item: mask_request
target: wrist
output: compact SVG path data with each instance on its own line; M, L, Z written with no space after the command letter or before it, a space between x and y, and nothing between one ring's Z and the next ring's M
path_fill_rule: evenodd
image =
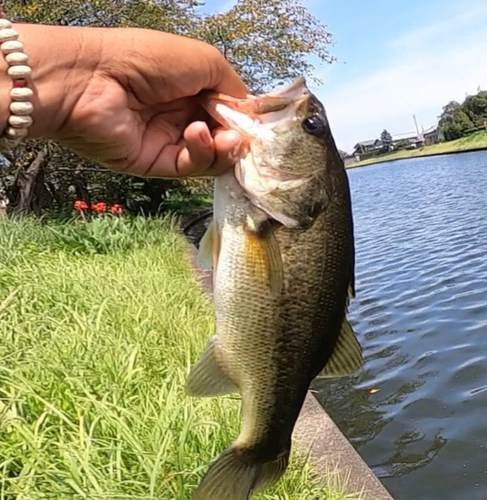
M86 28L79 28L15 23L14 28L19 32L19 40L23 43L25 52L29 57L27 64L33 69L28 86L35 92L32 101L34 108L32 115L33 123L29 128L28 138L42 137L56 139L74 106L86 87L99 60L102 45L99 30L89 28L90 36L86 36ZM4 56L0 54L0 122L2 131L6 128L9 115L9 105L11 101L9 93L12 86L12 80L7 73L8 66Z

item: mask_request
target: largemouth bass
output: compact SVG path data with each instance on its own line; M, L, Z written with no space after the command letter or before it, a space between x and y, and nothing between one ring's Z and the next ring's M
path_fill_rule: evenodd
M215 396L238 391L241 395L242 426L240 434L230 448L212 464L193 496L193 500L247 500L256 491L279 479L288 465L292 433L311 381L318 376L339 376L355 372L362 364L361 348L345 317L349 296L354 294L354 247L352 214L349 186L344 166L334 142L323 106L307 88L304 79L300 78L287 87L266 95L239 100L218 94L208 94L203 101L210 114L225 126L240 131L248 144L248 152L233 170L216 179L214 191L214 221L200 243L200 262L213 268L214 298L216 332L187 379L187 393L196 396Z

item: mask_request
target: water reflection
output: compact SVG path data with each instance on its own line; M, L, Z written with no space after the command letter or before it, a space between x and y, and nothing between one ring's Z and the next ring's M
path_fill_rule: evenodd
M485 500L487 494L487 307L487 153L481 152L379 165L351 171L350 178L353 195L357 252L357 297L352 303L350 317L364 347L365 364L362 372L355 376L339 380L317 381L313 386L326 409L359 452L381 478L397 500L413 498L417 500L454 499Z
M395 440L394 445L394 452L389 458L387 463L374 465L376 475L381 478L390 477L399 477L409 473L417 469L428 465L448 441L439 434L435 435L430 445L426 448L415 453L410 450L412 444L416 444L425 440L426 436L418 431L413 431L404 433Z

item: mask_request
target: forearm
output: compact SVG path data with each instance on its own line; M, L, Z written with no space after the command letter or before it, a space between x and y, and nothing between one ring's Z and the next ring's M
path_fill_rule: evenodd
M27 64L33 69L28 86L35 92L32 101L34 108L32 116L34 122L29 129L29 138L40 137L55 138L89 81L90 76L98 63L102 47L101 30L93 29L27 24L15 24L14 28L19 32L19 40L24 44L24 51L29 57ZM0 55L0 129L6 129L10 112L7 105L12 101L9 94L12 87L12 79L7 72L8 66L4 55Z

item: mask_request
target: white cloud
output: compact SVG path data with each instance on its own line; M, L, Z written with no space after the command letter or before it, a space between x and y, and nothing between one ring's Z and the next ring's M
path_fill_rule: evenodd
M434 23L429 23L409 32L404 33L400 35L392 41L391 46L400 49L410 50L418 48L426 43L438 43L442 40L447 40L450 35L455 39L459 37L461 31L465 29L467 30L475 28L484 30L487 19L487 8L484 0L464 0L464 2L455 2L444 5L441 17L437 18Z
M435 124L443 105L452 100L462 101L466 94L476 93L479 86L487 90L487 37L483 28L487 20L487 8L480 11L474 11L457 18L441 20L435 25L420 28L397 39L390 45L392 62L387 63L383 68L335 89L327 89L326 85L314 90L325 105L338 146L342 149L351 150L356 142L377 137L385 127L393 134L414 131L413 113L417 116L419 126L428 127ZM336 66L326 71L324 81L332 82L330 71L339 72L340 68ZM480 29L473 29L472 24L479 25Z

